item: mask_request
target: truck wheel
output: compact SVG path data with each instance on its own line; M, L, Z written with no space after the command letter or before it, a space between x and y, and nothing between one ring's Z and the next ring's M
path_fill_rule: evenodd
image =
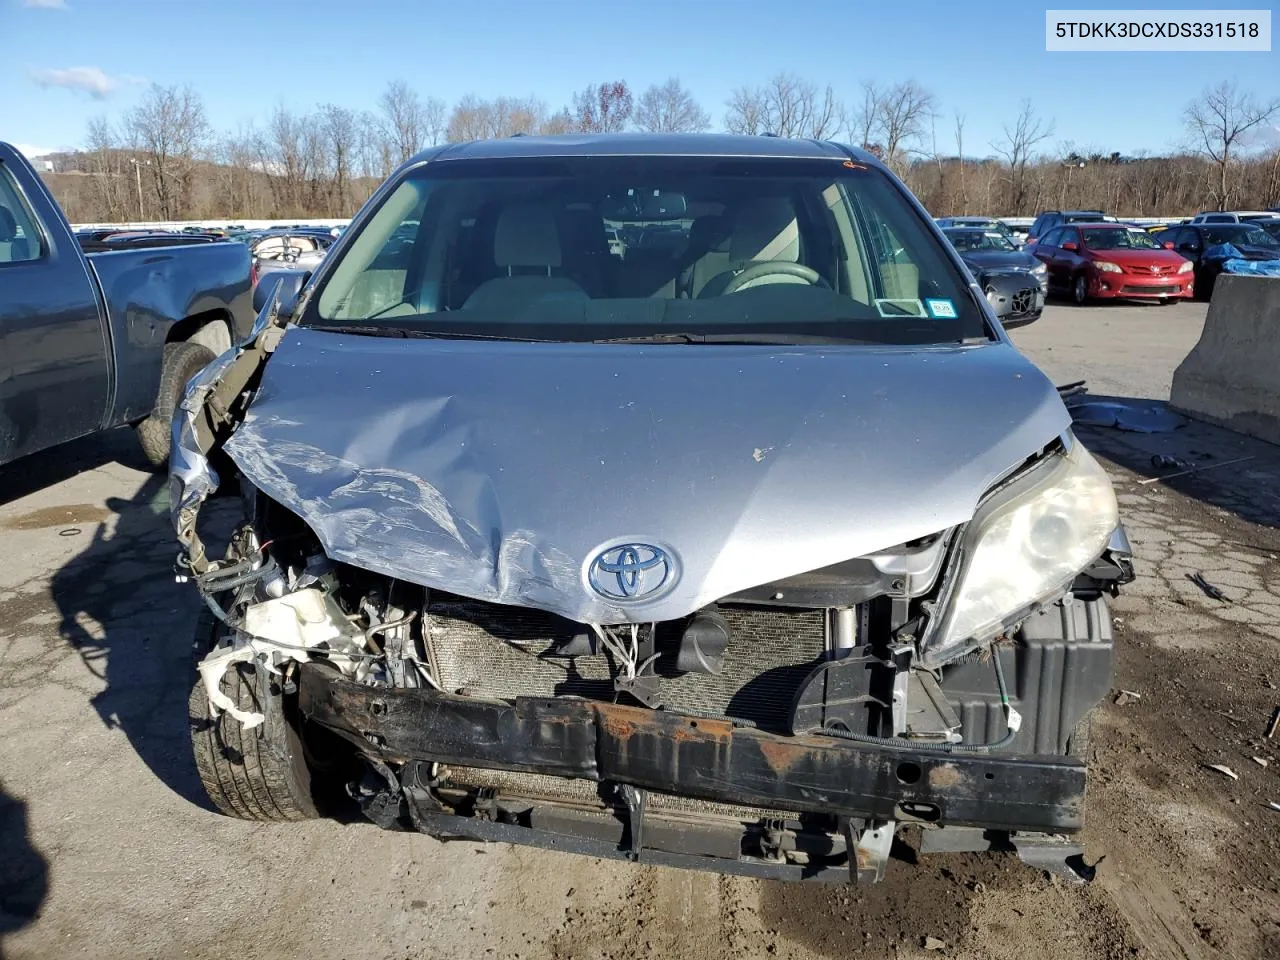
M247 664L235 664L223 677L220 689L242 709L266 714L267 720L249 731L227 712L214 718L202 680L197 681L188 701L193 752L199 777L211 801L223 814L241 819L259 821L298 821L319 817L301 737L288 716L281 694L270 692L277 678ZM211 615L201 618L200 636L211 637ZM202 653L212 645L198 642L195 649Z
M155 406L151 415L136 426L137 435L144 454L149 462L156 468L166 465L170 451L173 416L183 397L186 385L193 376L215 359L214 353L203 344L188 342L167 343L164 347L160 381Z

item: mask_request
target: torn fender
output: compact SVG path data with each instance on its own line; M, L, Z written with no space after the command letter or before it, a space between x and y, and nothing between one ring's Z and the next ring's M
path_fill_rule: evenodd
M266 361L279 344L284 329L277 324L279 300L261 314L246 340L220 355L190 381L172 424L169 486L171 518L183 552L179 562L194 573L207 572L210 563L197 532L197 523L200 507L219 487L220 479L209 457L236 429Z

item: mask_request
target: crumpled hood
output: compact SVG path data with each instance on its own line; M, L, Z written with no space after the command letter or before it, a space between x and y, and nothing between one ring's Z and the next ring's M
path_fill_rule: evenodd
M714 345L613 345L393 339L339 335L291 328L266 367L258 396L225 449L252 483L306 520L332 558L419 584L483 600L548 609L579 622L615 623L675 619L736 591L875 551L964 522L989 484L1069 427L1068 415L1051 383L1008 343L943 348L777 347ZM654 597L620 601L598 594L588 579L589 565L604 549L628 543L657 545L673 557L667 589Z

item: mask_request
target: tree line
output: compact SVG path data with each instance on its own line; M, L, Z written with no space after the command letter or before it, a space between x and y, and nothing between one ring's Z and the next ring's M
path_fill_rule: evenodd
M70 218L78 223L151 220L349 217L396 166L427 146L525 134L638 131L680 133L713 130L712 116L676 77L635 94L623 79L588 85L557 110L538 97L463 97L452 105L420 93L402 80L389 81L372 110L355 110L329 103L304 113L277 106L263 123L228 131L213 130L200 97L191 88L152 86L135 107L116 118L100 117L89 123L83 150L54 157L55 172L43 174ZM965 114L943 115L937 96L913 80L894 83L863 82L852 99L791 73L779 73L763 83L735 88L724 105L719 128L732 133L842 140L872 151L898 173L932 213L1029 216L1044 208L1096 208L1131 216L1173 216L1208 208L1264 208L1280 204L1280 139L1263 137L1280 113L1280 100L1263 100L1227 81L1204 90L1183 110L1184 146L1168 156L1134 156L1053 140L1056 126L1027 100L994 141L979 145L965 142Z

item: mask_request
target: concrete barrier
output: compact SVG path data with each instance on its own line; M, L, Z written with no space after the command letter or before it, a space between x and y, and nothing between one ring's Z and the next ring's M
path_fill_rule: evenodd
M1195 418L1212 422L1280 445L1280 278L1223 274L1217 280L1200 340L1174 372L1170 404L1177 410Z

